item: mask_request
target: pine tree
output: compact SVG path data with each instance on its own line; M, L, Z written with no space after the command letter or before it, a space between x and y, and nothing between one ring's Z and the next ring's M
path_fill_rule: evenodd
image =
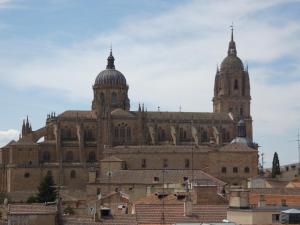
M280 175L281 171L280 173L280 165L278 156L277 152L275 152L273 157L272 168L272 178L274 178L277 176L275 175Z
M57 196L57 191L55 187L54 186L55 184L53 178L50 174L47 174L46 177L44 177L40 184L38 188L38 191L37 200L42 203L43 202L52 202L56 200Z

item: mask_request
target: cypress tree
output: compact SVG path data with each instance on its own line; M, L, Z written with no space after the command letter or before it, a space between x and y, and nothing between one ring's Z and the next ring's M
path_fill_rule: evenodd
M278 156L277 152L275 152L273 157L272 168L272 178L274 178L277 176L275 175L280 175L281 171L280 173L280 165Z
M38 188L38 192L37 199L39 202L52 202L56 200L57 196L57 191L55 187L54 186L55 184L53 178L50 174L47 174L43 179L40 184Z

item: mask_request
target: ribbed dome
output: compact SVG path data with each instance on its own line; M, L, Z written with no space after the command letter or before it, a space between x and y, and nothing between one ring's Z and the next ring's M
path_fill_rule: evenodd
M112 54L112 50L111 49L109 57L107 59L107 63L106 70L104 70L98 74L95 81L95 85L125 85L126 87L126 79L124 75L119 71L115 69L114 60L115 60Z
M114 69L107 69L99 73L95 81L95 85L126 85L126 79L124 75L119 71Z
M236 70L243 71L244 69L243 63L242 62L240 58L234 55L229 55L222 61L221 66L221 71L230 70Z

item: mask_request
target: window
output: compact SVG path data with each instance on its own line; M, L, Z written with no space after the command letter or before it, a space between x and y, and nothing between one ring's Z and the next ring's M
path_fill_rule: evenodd
M289 171L289 167L287 167L289 166L285 167L286 171Z
M29 178L30 177L30 173L26 172L24 175L25 178Z
M125 128L122 126L120 129L120 136L121 138L125 138Z
M89 152L88 157L88 162L95 162L96 160L96 153L94 151L90 151L92 152Z
M180 140L186 140L187 138L187 132L182 128L180 128L179 133L180 133L179 137L180 135Z
M43 156L42 157L44 162L49 162L50 160L50 155L48 151L44 151L43 154Z
M72 151L68 151L66 154L66 161L69 162L73 161L73 152Z
M115 138L119 138L119 129L120 128L116 127L115 126L114 133Z
M226 173L227 171L226 167L222 167L221 170L222 173Z
M201 141L204 142L208 142L208 135L207 131L203 130L205 131L202 131L201 137Z
M142 159L142 163L141 166L142 168L146 168L146 159Z
M245 167L244 170L245 173L249 173L250 171L249 167Z
M114 92L113 91L111 98L112 105L113 104L117 104L117 94Z
M157 182L159 181L159 177L154 177L154 181Z
M287 206L286 199L281 199L281 206Z
M70 178L73 179L77 178L76 177L76 171L72 170L70 174Z
M105 98L104 93L101 93L100 96L100 102L101 106L104 106L105 102Z
M241 107L240 110L240 115L243 115L243 107Z
M130 141L131 139L131 128L129 127L127 127L127 140Z
M168 166L168 160L167 159L163 159L163 168L167 168Z
M185 168L189 168L190 166L190 160L189 159L185 159Z
M158 140L161 141L165 141L165 137L166 139L165 134L165 130L160 127L158 131Z
M237 167L233 167L233 173L238 173L238 168Z
M235 80L234 83L234 90L237 90L238 88L238 80Z

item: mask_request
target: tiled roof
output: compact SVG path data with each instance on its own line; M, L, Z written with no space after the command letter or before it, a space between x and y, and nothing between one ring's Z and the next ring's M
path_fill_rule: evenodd
M190 120L215 120L232 121L228 113L222 113L202 112L160 112L156 111L158 112L148 112L146 113L147 117L147 119L166 119L170 120L174 119L179 120L177 119Z
M118 109L113 110L111 113L112 116L121 117L135 117L135 116L132 112L126 111L120 108L116 108Z
M65 225L137 225L136 219L136 215L128 214L124 215L116 215L110 218L106 219L102 219L102 220L98 222L94 222L92 218L86 217L65 216L63 219Z
M55 205L47 205L43 203L35 203L33 204L9 204L8 207L8 213L11 214L55 214L57 211L57 206Z
M16 141L14 140L10 141L9 143L2 147L0 147L0 150L4 148L9 148L10 146L11 145L16 143Z
M88 118L95 119L96 117L96 115L94 111L88 111L72 110L68 110L58 115L59 118Z
M131 183L149 184L153 184L157 183L162 184L163 182L163 175L164 177L164 183L171 183L176 184L183 183L183 177L187 177L190 179L194 178L194 180L205 181L206 184L214 184L222 186L226 184L222 181L206 173L201 170L165 170L165 172L162 170L120 170L118 171L112 172L110 178L106 175L102 176L97 180L101 183L108 183L106 182L115 183L126 183L133 184ZM154 181L154 177L158 177L158 181Z
M198 205L193 205L192 212L192 216L184 216L184 204L171 205L167 205L169 204L163 205L140 204L135 206L135 210L138 224L161 224L163 218L164 220L164 224L170 224L188 222L208 223L209 222L222 222L222 220L227 218L227 206L222 206L208 205L204 206Z

